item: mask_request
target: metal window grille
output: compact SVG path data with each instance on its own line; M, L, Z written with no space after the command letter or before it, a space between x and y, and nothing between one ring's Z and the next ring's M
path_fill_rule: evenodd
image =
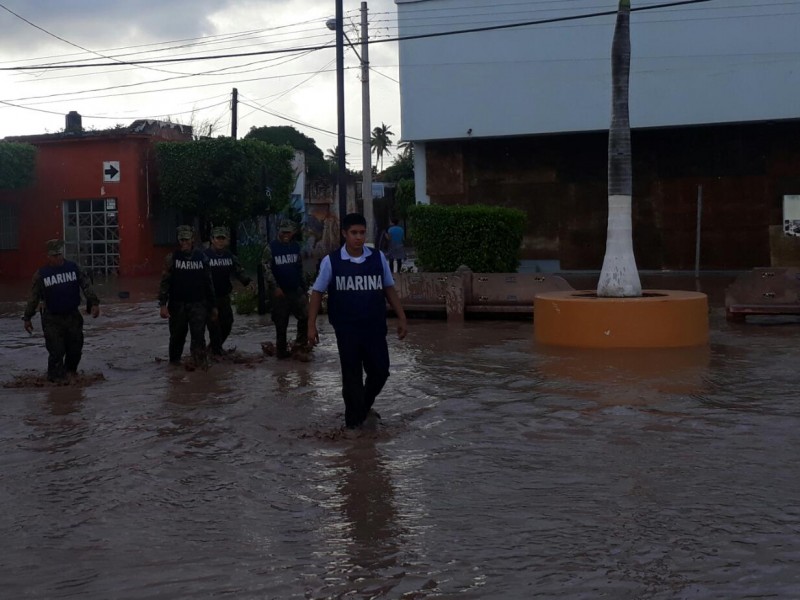
M63 205L65 241L65 255L76 262L86 271L102 275L118 274L119 264L119 231L117 201L114 197L104 199L80 200L66 200Z

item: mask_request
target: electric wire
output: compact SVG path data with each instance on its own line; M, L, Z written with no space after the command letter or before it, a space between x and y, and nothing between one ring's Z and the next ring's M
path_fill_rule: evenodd
M277 118L283 120L317 131L334 136L338 136L337 132L335 132L309 124L293 118L277 113L278 112L268 110L260 106L256 106L240 100L240 104ZM357 142L361 142L361 139L346 135L345 138Z
M31 26L60 41L89 53L94 54L103 58L111 60L117 60L112 57L99 53L72 42L47 30L36 24L5 6L4 4L0 3L0 9L2 9ZM142 65L137 67L172 74L176 74L176 72L168 71L152 67Z
M376 40L367 40L368 44L415 40L517 28L551 23L573 21L617 14L617 10L609 10L577 15L573 15L487 26L394 37ZM216 60L226 58L234 58L272 54L276 54L333 48L332 44L319 45L269 50L241 53L210 55L201 57L180 57L132 61L119 61L119 64L141 65L148 64L174 63L204 60ZM670 7L706 3L716 0L679 0L677 1L645 6L631 9L631 13ZM81 68L103 66L115 66L116 63L94 63L90 65L80 64L61 64L58 68ZM31 65L26 67L0 67L0 71L11 71L45 69L52 68L45 65Z

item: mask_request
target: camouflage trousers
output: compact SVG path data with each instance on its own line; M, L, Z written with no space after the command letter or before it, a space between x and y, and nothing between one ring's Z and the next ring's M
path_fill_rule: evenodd
M232 327L234 321L230 295L226 295L216 298L216 307L218 311L218 317L216 321L208 319L207 324L211 349L212 353L217 354L222 354L222 348L224 343L230 334Z
M287 352L287 332L290 316L294 316L297 320L297 326L296 343L302 345L307 344L308 297L301 289L294 292L286 293L281 297L272 296L272 319L276 328L276 349L279 356Z
M205 337L205 332L208 310L203 302L176 302L169 302L168 309L170 314L169 323L170 338L169 345L169 360L174 363L180 362L185 344L187 333L191 332L190 350L195 361L199 363L204 362L206 358Z
M64 315L53 314L45 311L42 315L42 325L48 357L48 379L53 380L63 379L67 374L76 372L81 359L84 340L83 333L83 316L76 310L71 313Z

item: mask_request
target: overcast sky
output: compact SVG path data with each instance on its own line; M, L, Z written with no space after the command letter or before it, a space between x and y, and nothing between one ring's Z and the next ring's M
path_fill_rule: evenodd
M216 134L231 134L230 95L235 86L240 96L238 127L240 138L253 126L292 125L315 140L323 151L336 146L336 97L335 52L333 48L313 51L289 52L236 58L160 64L0 71L0 137L55 132L64 128L64 115L73 109L83 115L83 127L100 129L128 123L138 118L170 118L176 122L216 123ZM23 66L108 62L281 50L334 43L334 33L325 27L325 21L335 15L335 0L69 0L0 0L0 68ZM370 45L372 127L385 122L395 134L395 143L401 138L396 41ZM358 57L349 49L345 55L347 153L350 168L361 169L361 88ZM397 35L394 0L369 0L370 39L376 41ZM344 0L346 31L353 42L359 42L360 0Z

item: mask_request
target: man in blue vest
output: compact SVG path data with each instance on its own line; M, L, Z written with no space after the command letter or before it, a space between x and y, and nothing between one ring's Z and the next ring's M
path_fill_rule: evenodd
M51 240L46 243L47 255L47 263L34 274L31 294L24 310L23 322L25 330L30 334L34 330L30 319L41 306L42 327L48 352L48 380L59 381L76 373L81 359L84 340L83 335L83 318L79 310L82 290L87 302L87 308L95 319L99 314L99 300L86 276L76 263L65 259L63 255L63 240Z
M207 318L217 319L216 299L208 259L204 253L194 247L194 229L190 226L184 225L177 228L179 249L166 257L159 291L160 318L169 319L170 338L169 343L169 362L174 365L180 365L187 333L191 332L190 349L195 366L206 369L208 365L206 353L205 336Z
M250 285L251 279L244 273L244 269L236 256L231 253L227 248L229 241L229 231L227 227L220 226L212 228L211 246L204 251L208 258L216 297L215 304L218 314L217 320L209 320L207 324L212 355L224 355L223 345L230 334L234 321L230 295L232 290L231 277L235 277L244 286Z
M319 339L316 321L321 305L323 293L327 292L329 320L335 332L342 374L342 392L345 404L345 423L348 428L360 427L369 417L373 422L379 416L371 408L389 376L389 360L387 340L386 304L387 300L397 316L397 333L400 340L407 334L407 320L394 286L394 280L385 256L379 251L374 251L364 245L366 234L366 221L362 215L352 212L342 220L342 233L346 244L322 259L318 276L312 288L308 321L308 340L311 345L318 343Z
M265 277L272 301L272 319L276 328L276 355L278 359L284 359L290 356L287 345L287 332L290 316L297 318L297 331L295 341L295 350L306 346L307 338L308 304L300 244L293 240L296 229L292 221L284 221L280 224L277 240L273 240L265 249L262 258L265 268Z

